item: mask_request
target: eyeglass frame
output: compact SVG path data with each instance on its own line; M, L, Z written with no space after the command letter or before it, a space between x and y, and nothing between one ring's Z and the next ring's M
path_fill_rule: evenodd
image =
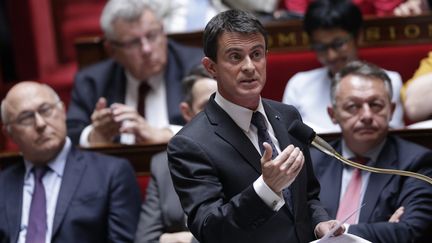
M10 125L15 124L26 127L33 126L35 125L36 121L36 113L40 116L45 119L50 118L54 115L56 108L59 108L63 101L59 100L54 103L44 103L39 106L36 110L26 111L21 112L16 118L11 121L9 121L4 125ZM29 122L22 122L26 119L30 119Z
M126 49L128 50L133 49L137 49L142 47L142 40L145 39L148 44L152 45L156 43L162 35L163 33L163 29L164 28L160 27L151 30L141 36L128 41L123 41L125 42L109 39L108 40L112 45L118 48Z
M345 47L348 42L354 38L350 35L348 35L346 36L341 38L337 38L337 39L328 44L316 43L311 44L311 46L310 46L312 50L318 53L324 53L331 49L335 51L339 51L344 47Z

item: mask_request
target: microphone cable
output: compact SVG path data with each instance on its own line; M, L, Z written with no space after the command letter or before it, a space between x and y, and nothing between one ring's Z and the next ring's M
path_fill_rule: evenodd
M368 171L373 173L390 174L411 177L424 181L432 185L432 178L425 175L409 171L390 169L379 168L368 166L354 162L350 160L345 158L341 155L335 150L323 139L317 135L310 127L298 120L295 120L289 129L289 133L302 142L307 144L311 144L324 153L333 157L337 159L343 163L362 170Z

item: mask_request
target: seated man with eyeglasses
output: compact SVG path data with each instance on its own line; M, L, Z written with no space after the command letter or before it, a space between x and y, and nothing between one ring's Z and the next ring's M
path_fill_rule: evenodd
M168 39L164 32L162 22L153 9L141 0L109 0L106 5L101 16L101 26L105 36L105 47L112 58L93 65L78 72L76 76L67 118L68 134L74 144L85 146L118 142L126 144L145 143L166 143L179 128L173 125L183 125L184 121L178 108L183 98L181 86L181 80L195 65L199 64L203 54L201 49L183 46Z
M139 217L141 197L133 169L127 160L77 149L66 135L66 112L63 104L53 89L46 85L37 82L23 81L12 87L1 104L1 116L3 132L17 145L23 158L0 171L0 242L37 243L48 242L57 243L80 242L102 243L109 242L133 242Z
M331 78L344 66L350 61L358 59L357 48L363 21L361 11L350 1L313 1L309 6L304 18L304 28L308 35L311 43L311 48L316 54L318 60L323 66L323 67L295 74L287 83L283 97L283 103L289 104L294 106L299 110L304 122L313 128L316 132L321 133L339 132L340 128L335 124L331 120L327 114L327 107L331 104L330 97ZM392 101L396 103L396 109L390 123L391 128L400 128L404 126L403 117L403 111L399 94L402 84L401 78L398 73L390 71L385 71L391 79L393 91L394 95Z

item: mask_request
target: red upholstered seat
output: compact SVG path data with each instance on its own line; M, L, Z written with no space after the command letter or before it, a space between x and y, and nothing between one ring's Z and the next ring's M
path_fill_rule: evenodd
M147 175L137 175L137 180L141 191L141 195L143 200L145 199L146 191L148 185L151 177Z
M281 101L285 87L289 79L296 73L302 71L306 71L320 66L314 53L309 50L304 52L284 52L274 53L270 52L268 55L267 72L267 82L263 92L263 97ZM360 48L359 53L360 59L368 61L386 69L399 72L403 81L407 81L411 77L418 66L421 59L427 56L427 54L432 48L432 42L425 44L419 44L395 46L371 47Z

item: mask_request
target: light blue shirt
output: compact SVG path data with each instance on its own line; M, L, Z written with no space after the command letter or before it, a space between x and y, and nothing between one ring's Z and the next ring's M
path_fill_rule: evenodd
M67 138L64 146L60 153L51 161L47 164L50 169L46 173L42 179L43 184L45 189L47 209L47 228L45 242L50 243L56 206L65 167L67 156L72 146L69 138ZM34 176L32 172L33 164L29 161L24 160L26 170L24 178L23 197L21 220L19 236L17 243L25 243L31 202L34 188Z

